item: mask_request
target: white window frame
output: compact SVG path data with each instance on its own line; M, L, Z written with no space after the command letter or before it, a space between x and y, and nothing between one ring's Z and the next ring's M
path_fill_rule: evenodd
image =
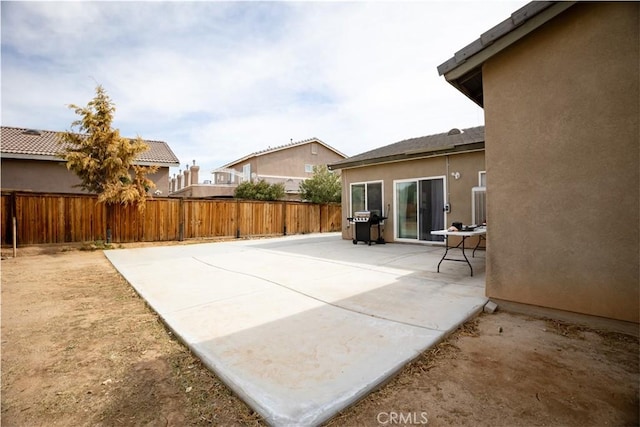
M486 171L479 171L478 174L478 187L486 187ZM483 182L483 176L484 178L484 185Z
M486 215L486 170L478 171L478 186L472 188L471 196L472 200L471 199L472 213L472 221L477 223L476 218L476 193L483 192L485 193L485 217ZM481 225L480 223L475 225Z
M249 163L244 165L243 166L243 181L250 181L251 177L251 164Z
M313 173L313 165L311 164L305 164L305 173Z
M442 179L443 185L443 189L445 200L445 204L449 203L447 189L447 175L440 175L436 176L432 176L412 178L393 180L393 209L394 241L418 244L443 246L446 242L429 241L421 240L418 238L414 239L406 238L399 238L398 222L396 217L397 207L397 183L410 182L415 182L417 185L419 181L425 180ZM448 214L443 205L444 217L444 225L448 224ZM416 207L416 217L419 218L419 205L417 202Z
M372 184L381 183L381 209L384 210L384 180L373 180L373 181L369 181L353 182L349 184L349 207L350 217L353 217L354 213L352 210L353 203L352 198L352 186L357 185L364 185L365 191L365 209L369 209L368 202L368 189L367 185ZM384 212L381 212L381 216L384 216Z
M486 215L486 187L480 186L476 187L473 187L471 196L472 198L471 202L472 210L472 220L475 224L473 225L481 225L481 222L477 221L476 220L476 193L484 193L485 203L484 212L485 210L485 217Z

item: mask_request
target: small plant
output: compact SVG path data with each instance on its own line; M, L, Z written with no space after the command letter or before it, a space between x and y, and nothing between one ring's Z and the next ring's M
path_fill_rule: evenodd
M84 242L80 248L81 251L89 251L104 250L113 249L116 247L110 243L106 243L102 240L94 240L96 241L90 243L88 242Z

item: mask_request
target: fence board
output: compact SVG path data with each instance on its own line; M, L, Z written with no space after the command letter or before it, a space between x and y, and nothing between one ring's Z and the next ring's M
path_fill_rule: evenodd
M12 211L11 207L12 201L12 194L1 194L1 200L0 207L1 211L0 216L0 231L2 234L2 243L7 245L12 244Z
M95 195L32 193L2 193L0 218L3 244L12 244L11 213L14 202L17 225L17 237L19 245L107 240L107 228L111 231L112 242L117 243L143 241L167 241L180 239L181 225L185 239L246 236L265 236L319 232L337 231L341 230L341 206L336 204L322 205L287 201L269 202L238 200L180 199L165 198L148 200L144 213L140 213L135 206L125 206L117 205L108 207L98 202Z

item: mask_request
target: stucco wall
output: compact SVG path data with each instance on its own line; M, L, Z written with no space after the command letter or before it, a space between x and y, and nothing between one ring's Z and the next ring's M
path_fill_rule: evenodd
M86 193L79 188L73 186L80 183L79 178L72 172L68 171L63 162L28 160L2 158L1 163L1 185L3 190L12 190L42 192L61 193Z
M288 177L312 177L314 173L305 173L305 164L318 165L326 165L343 159L344 158L320 144L316 142L317 154L312 154L311 149L311 143L280 150L258 156L246 161L230 166L241 173L244 165L250 162L251 166L251 172L260 175L264 175Z
M343 217L342 226L342 238L351 240L352 236L347 219L351 215L350 208L351 204L349 191L351 183L374 181L383 181L383 205L385 212L390 204L389 218L385 222L383 238L388 242L394 242L394 227L395 215L393 211L394 180L445 176L445 194L451 206L451 212L445 215L445 224L448 225L457 220L466 224L471 224L471 188L478 185L478 172L485 169L484 152L468 153L376 165L342 170L342 213ZM456 180L451 176L451 172L460 172L460 178Z
M159 190L161 191L161 196L165 197L169 195L169 172L170 172L168 167L159 168L157 172L153 174L149 174L148 177L150 179L156 184L156 188L152 192Z
M317 149L317 154L312 154L311 149L311 144L306 144L271 153L258 157L257 162L258 174L265 175L302 177L311 177L314 173L305 173L305 164L318 165L324 165L342 160L342 157L318 143L314 143Z
M223 185L201 184L194 185L191 185L175 192L171 193L171 197L190 198L201 198L224 197L233 197L235 192L236 186L234 185Z
M639 63L639 3L579 3L522 40L486 62L483 70L487 178L488 242L486 292L491 297L635 322L639 321L639 124Z
M85 194L87 193L74 185L80 184L80 179L72 172L68 170L63 162L2 158L0 168L1 172L1 186L3 190L31 191L38 192L63 193L78 193ZM150 179L154 181L164 197L169 193L169 168L163 167L154 174L149 175Z

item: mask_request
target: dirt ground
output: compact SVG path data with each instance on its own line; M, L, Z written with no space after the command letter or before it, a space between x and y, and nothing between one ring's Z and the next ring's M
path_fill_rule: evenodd
M1 417L2 426L111 426L264 425L263 421L179 343L99 251L81 251L76 247L54 246L20 249L18 258L4 258L12 252L2 249ZM635 337L585 328L566 323L499 312L479 316L412 363L384 386L328 422L328 426L457 425L528 426L604 426L639 425L639 342Z

